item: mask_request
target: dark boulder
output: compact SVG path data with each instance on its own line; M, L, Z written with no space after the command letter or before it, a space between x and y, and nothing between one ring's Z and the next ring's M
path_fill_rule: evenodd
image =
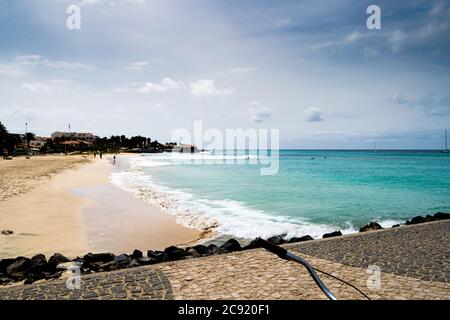
M400 224L396 224L391 227L394 228L400 227Z
M294 237L288 240L288 243L294 243L308 241L313 240L313 238L309 235L304 235L306 236L298 237Z
M119 254L121 255L117 255L114 257L114 261L117 261L119 263L128 262L132 259L131 258L129 255L125 254Z
M5 259L0 260L0 273L4 274L6 273L6 269L10 264L14 262L15 259L7 258Z
M324 234L322 237L323 238L328 238L340 236L342 235L341 231L335 231L333 232Z
M169 255L161 251L156 251L148 250L147 253L147 257L156 259L157 260L160 262L170 261L169 260Z
M137 258L137 262L141 265L146 265L155 264L159 262L157 259L148 257L142 257L138 259Z
M261 247L257 244L256 239L253 240L241 249L246 250L248 250L253 249Z
M37 274L42 272L47 269L48 263L46 258L45 255L41 254L37 254L31 258L31 268L30 268L32 273Z
M83 257L84 263L89 264L93 263L97 263L101 262L102 263L106 263L114 260L115 257L113 253L99 253L97 254L89 253Z
M10 235L14 234L14 232L10 230L2 230L1 233L1 235Z
M175 246L169 246L171 247L167 247L164 251L164 255L165 254L168 256L169 260L178 260L184 257L185 255L185 251L182 249Z
M70 262L70 259L69 259L61 254L60 253L56 253L50 257L48 261L48 267L53 270L57 268L58 265L63 263Z
M100 271L112 271L127 267L126 266L126 264L122 264L122 266L118 261L114 260L103 264L93 263L95 270Z
M191 249L194 249L198 254L203 255L208 255L210 252L209 248L203 245L196 245Z
M219 247L217 251L219 253L225 253L229 252L242 250L242 248L239 242L233 238L228 240Z
M433 217L435 221L436 220L441 220L450 219L450 213L436 212L438 213L435 213Z
M143 253L139 250L136 249L136 251L135 249L131 255L131 258L134 259L138 259L143 257Z
M286 242L284 239L284 237L287 235L285 234L282 235L274 236L267 239L270 242L276 245L280 245Z
M126 268L130 268L139 267L141 265L138 261L133 259L133 260L130 261L126 267Z
M14 260L14 262L7 266L6 271L6 275L11 278L14 279L19 280L25 278L28 273L29 273L31 265L31 260L28 258L23 257L19 257Z
M158 255L155 251L151 250L148 250L147 253L147 257L149 257L157 259Z
M364 226L359 229L359 232L363 232L375 230L384 229L379 224L375 222L372 222Z
M194 249L190 247L186 247L188 248L185 248L185 256L188 258L193 257L193 258L202 256Z
M421 216L417 216L415 217L410 220L406 221L405 225L412 225L421 223L425 222L425 218Z
M216 253L218 249L217 245L213 244L210 244L207 246L210 254L212 254Z

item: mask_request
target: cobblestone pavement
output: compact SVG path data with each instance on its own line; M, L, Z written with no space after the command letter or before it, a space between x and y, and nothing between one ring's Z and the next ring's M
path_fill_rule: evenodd
M11 299L15 299L57 300L61 299L80 300L91 300L96 299L105 300L118 299L122 300L127 299L173 299L172 289L170 283L164 274L157 268L150 269L138 268L123 270L112 272L82 276L80 285L80 289L68 289L66 283L67 279L36 283L29 285L21 285L15 286L5 289L0 289L0 300Z
M0 289L0 299L173 299L326 299L303 267L295 263L282 260L276 256L261 249L246 251L178 261L126 270L82 276L81 290L67 290L63 279L29 285L20 285ZM366 260L361 260L359 267L337 262L337 258L328 260L317 257L322 249L331 247L333 242L348 244L346 239L353 239L359 245L354 249L357 258L364 242L371 249L373 244L369 240L385 241L395 239L400 241L398 252L403 252L402 258L419 261L423 258L411 248L417 245L419 241L411 241L412 235L423 238L421 244L430 248L434 246L425 242L435 240L433 233L436 229L448 231L448 223L438 222L430 229L431 224L403 227L397 230L379 231L333 239L319 240L314 256L303 253L315 243L289 245L290 249L308 260L313 266L343 279L358 287L373 299L450 299L450 283L446 281L432 281L413 277L397 275L401 271L392 267L392 272L386 272L387 268L381 267L379 286L371 280L373 276L363 267ZM320 276L338 299L365 299L362 295L347 285L325 275ZM445 256L443 263L439 258L434 258L435 263L441 261L444 269L448 268L448 243L434 243L435 250L429 256ZM389 249L382 261L397 257ZM438 267L434 266L430 274L438 273ZM353 262L361 259L351 260L349 255L341 255ZM423 264L415 263L414 267L423 268ZM375 253L367 249L369 257ZM391 242L392 247L397 246L396 242ZM438 237L439 241L449 239ZM425 253L417 247L421 255ZM409 244L401 242L411 240ZM380 249L379 254L386 252ZM390 234L396 234L392 239Z
M316 257L341 263L350 266L366 268L370 265L377 265L385 272L406 276L428 281L450 282L450 220L447 220L403 227L393 228L375 232L368 232L335 238L301 243L289 246L289 248L297 250L305 254L312 255Z

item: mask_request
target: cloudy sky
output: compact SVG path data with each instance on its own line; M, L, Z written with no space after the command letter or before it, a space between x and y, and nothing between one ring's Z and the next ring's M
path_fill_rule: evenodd
M193 128L193 120L202 120L206 128L279 128L282 148L371 148L376 139L379 148L442 148L443 128L450 128L450 1L351 1L181 0L20 0L16 1L0 0L0 120L12 132L23 132L26 121L30 130L40 135L47 135L56 130L65 130L70 122L73 131L90 131L102 136L114 134L145 135L161 141L169 140L172 130L179 128ZM370 30L366 28L367 8L372 3L381 7L381 30ZM81 7L81 30L71 30L66 27L67 7L72 4Z

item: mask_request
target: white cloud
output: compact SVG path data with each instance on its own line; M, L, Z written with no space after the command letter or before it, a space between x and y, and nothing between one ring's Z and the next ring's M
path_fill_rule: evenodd
M406 105L410 107L422 107L428 116L445 116L450 114L450 96L446 96L441 98L437 98L433 93L427 93L416 98L408 98L401 94L395 94L390 97L386 99L389 103L402 105Z
M293 25L293 21L291 19L287 18L283 19L282 19L274 23L274 26L280 28L291 26Z
M159 83L147 82L141 87L137 89L137 91L142 93L151 92L165 92L169 90L178 90L184 87L184 82L180 81L177 81L170 78L166 77Z
M398 104L410 104L411 102L407 100L405 96L402 94L397 93L387 98L387 100L388 102Z
M41 93L48 92L52 89L51 88L49 85L43 84L39 82L25 82L27 83L23 83L21 86L22 89L27 90L33 93Z
M311 107L303 110L302 109L302 114L305 116L307 121L310 122L319 122L324 121L324 120L321 115L321 111L320 108Z
M90 70L94 68L90 65L80 62L49 60L44 58L39 55L21 55L14 58L15 63L22 66L29 67L42 66L57 69L70 70L81 69L86 70Z
M133 62L129 64L126 68L126 69L136 71L142 71L142 70L150 65L150 62L148 61L136 61L138 62Z
M20 76L26 74L23 69L18 66L14 64L0 64L0 75L13 76Z
M250 104L251 107L249 111L250 119L251 121L256 122L264 122L264 121L269 119L271 115L272 111L271 109L263 106L260 102L256 101L252 101Z
M367 36L365 35L367 34L360 33L362 32L355 31L345 36L344 41L347 43L353 43L362 39Z
M205 96L203 97L211 96L222 97L231 95L235 93L235 89L231 88L216 88L215 83L215 81L210 79L202 79L192 83L190 85L190 90L192 95L198 97Z

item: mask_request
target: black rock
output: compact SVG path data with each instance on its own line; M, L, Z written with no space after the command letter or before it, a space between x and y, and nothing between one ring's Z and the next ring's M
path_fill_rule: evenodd
M115 257L113 253L101 253L97 254L89 253L83 257L84 263L88 264L101 262L102 263L106 263L114 260Z
M28 273L29 273L31 265L31 261L29 258L21 257L17 257L6 269L6 275L11 278L14 279L19 280L25 278Z
M340 236L342 235L341 231L335 231L333 232L324 234L322 237L323 238L328 238L333 237Z
M126 267L125 263L121 265L118 261L114 260L103 264L98 265L100 264L94 263L93 265L98 271L102 270L107 271L111 271L120 269Z
M219 253L224 253L229 252L242 250L242 248L239 242L236 240L232 238L227 241L220 246L217 251Z
M159 262L158 259L147 257L142 257L138 259L137 260L140 265L146 265L155 264Z
M394 228L400 227L400 224L396 224L391 227Z
M188 258L193 258L203 256L200 254L194 249L190 247L186 247L188 248L185 248L185 257Z
M435 221L436 220L441 220L450 219L450 213L436 212L438 213L435 213L433 217Z
M284 235L274 236L267 239L267 240L272 243L276 245L280 245L286 242L284 239L284 238L286 235L287 234L282 234Z
M425 222L425 218L421 216L417 216L415 217L410 220L406 221L405 225L410 225L417 224Z
M2 276L1 278L0 276L0 285L4 285L8 284L12 282L12 279Z
M148 250L147 253L147 257L153 258L157 259L158 256L155 251L151 250Z
M71 260L59 253L56 253L50 257L48 261L48 266L49 268L54 270L59 264L69 262Z
M294 243L308 241L313 240L313 238L309 235L304 235L306 236L298 237L294 237L288 240L288 243Z
M1 233L1 235L10 235L14 234L14 232L10 230L2 230Z
M139 250L135 249L131 255L131 258L136 259L138 259L143 257L143 253Z
M182 249L175 246L170 246L164 250L164 254L165 254L168 256L169 260L178 260L184 257L185 255L185 251Z
M37 274L42 272L46 269L48 265L45 255L41 254L37 254L31 258L31 272Z
M136 259L135 261L134 259L130 261L126 267L127 268L139 267L140 265L140 264Z
M156 251L148 250L147 253L147 257L156 259L157 260L160 262L170 261L169 260L169 255L161 251Z
M114 261L118 262L119 264L122 263L127 263L131 261L131 257L129 255L125 254L122 254L118 255L114 257Z
M242 248L242 250L246 250L258 248L261 247L256 243L256 239L253 240L248 244Z
M191 249L194 249L198 254L202 255L206 255L210 253L210 252L209 248L203 245L196 245Z
M210 254L212 254L216 253L218 249L217 245L213 244L211 244L207 246L208 249Z
M63 271L58 271L54 272L51 272L53 273L47 272L43 274L45 279L56 279L60 277L62 275Z
M0 273L5 274L6 272L6 270L7 266L8 266L15 261L15 259L9 258L5 259L0 260Z
M375 230L384 229L379 224L375 222L372 222L364 226L359 229L359 232L363 232Z

